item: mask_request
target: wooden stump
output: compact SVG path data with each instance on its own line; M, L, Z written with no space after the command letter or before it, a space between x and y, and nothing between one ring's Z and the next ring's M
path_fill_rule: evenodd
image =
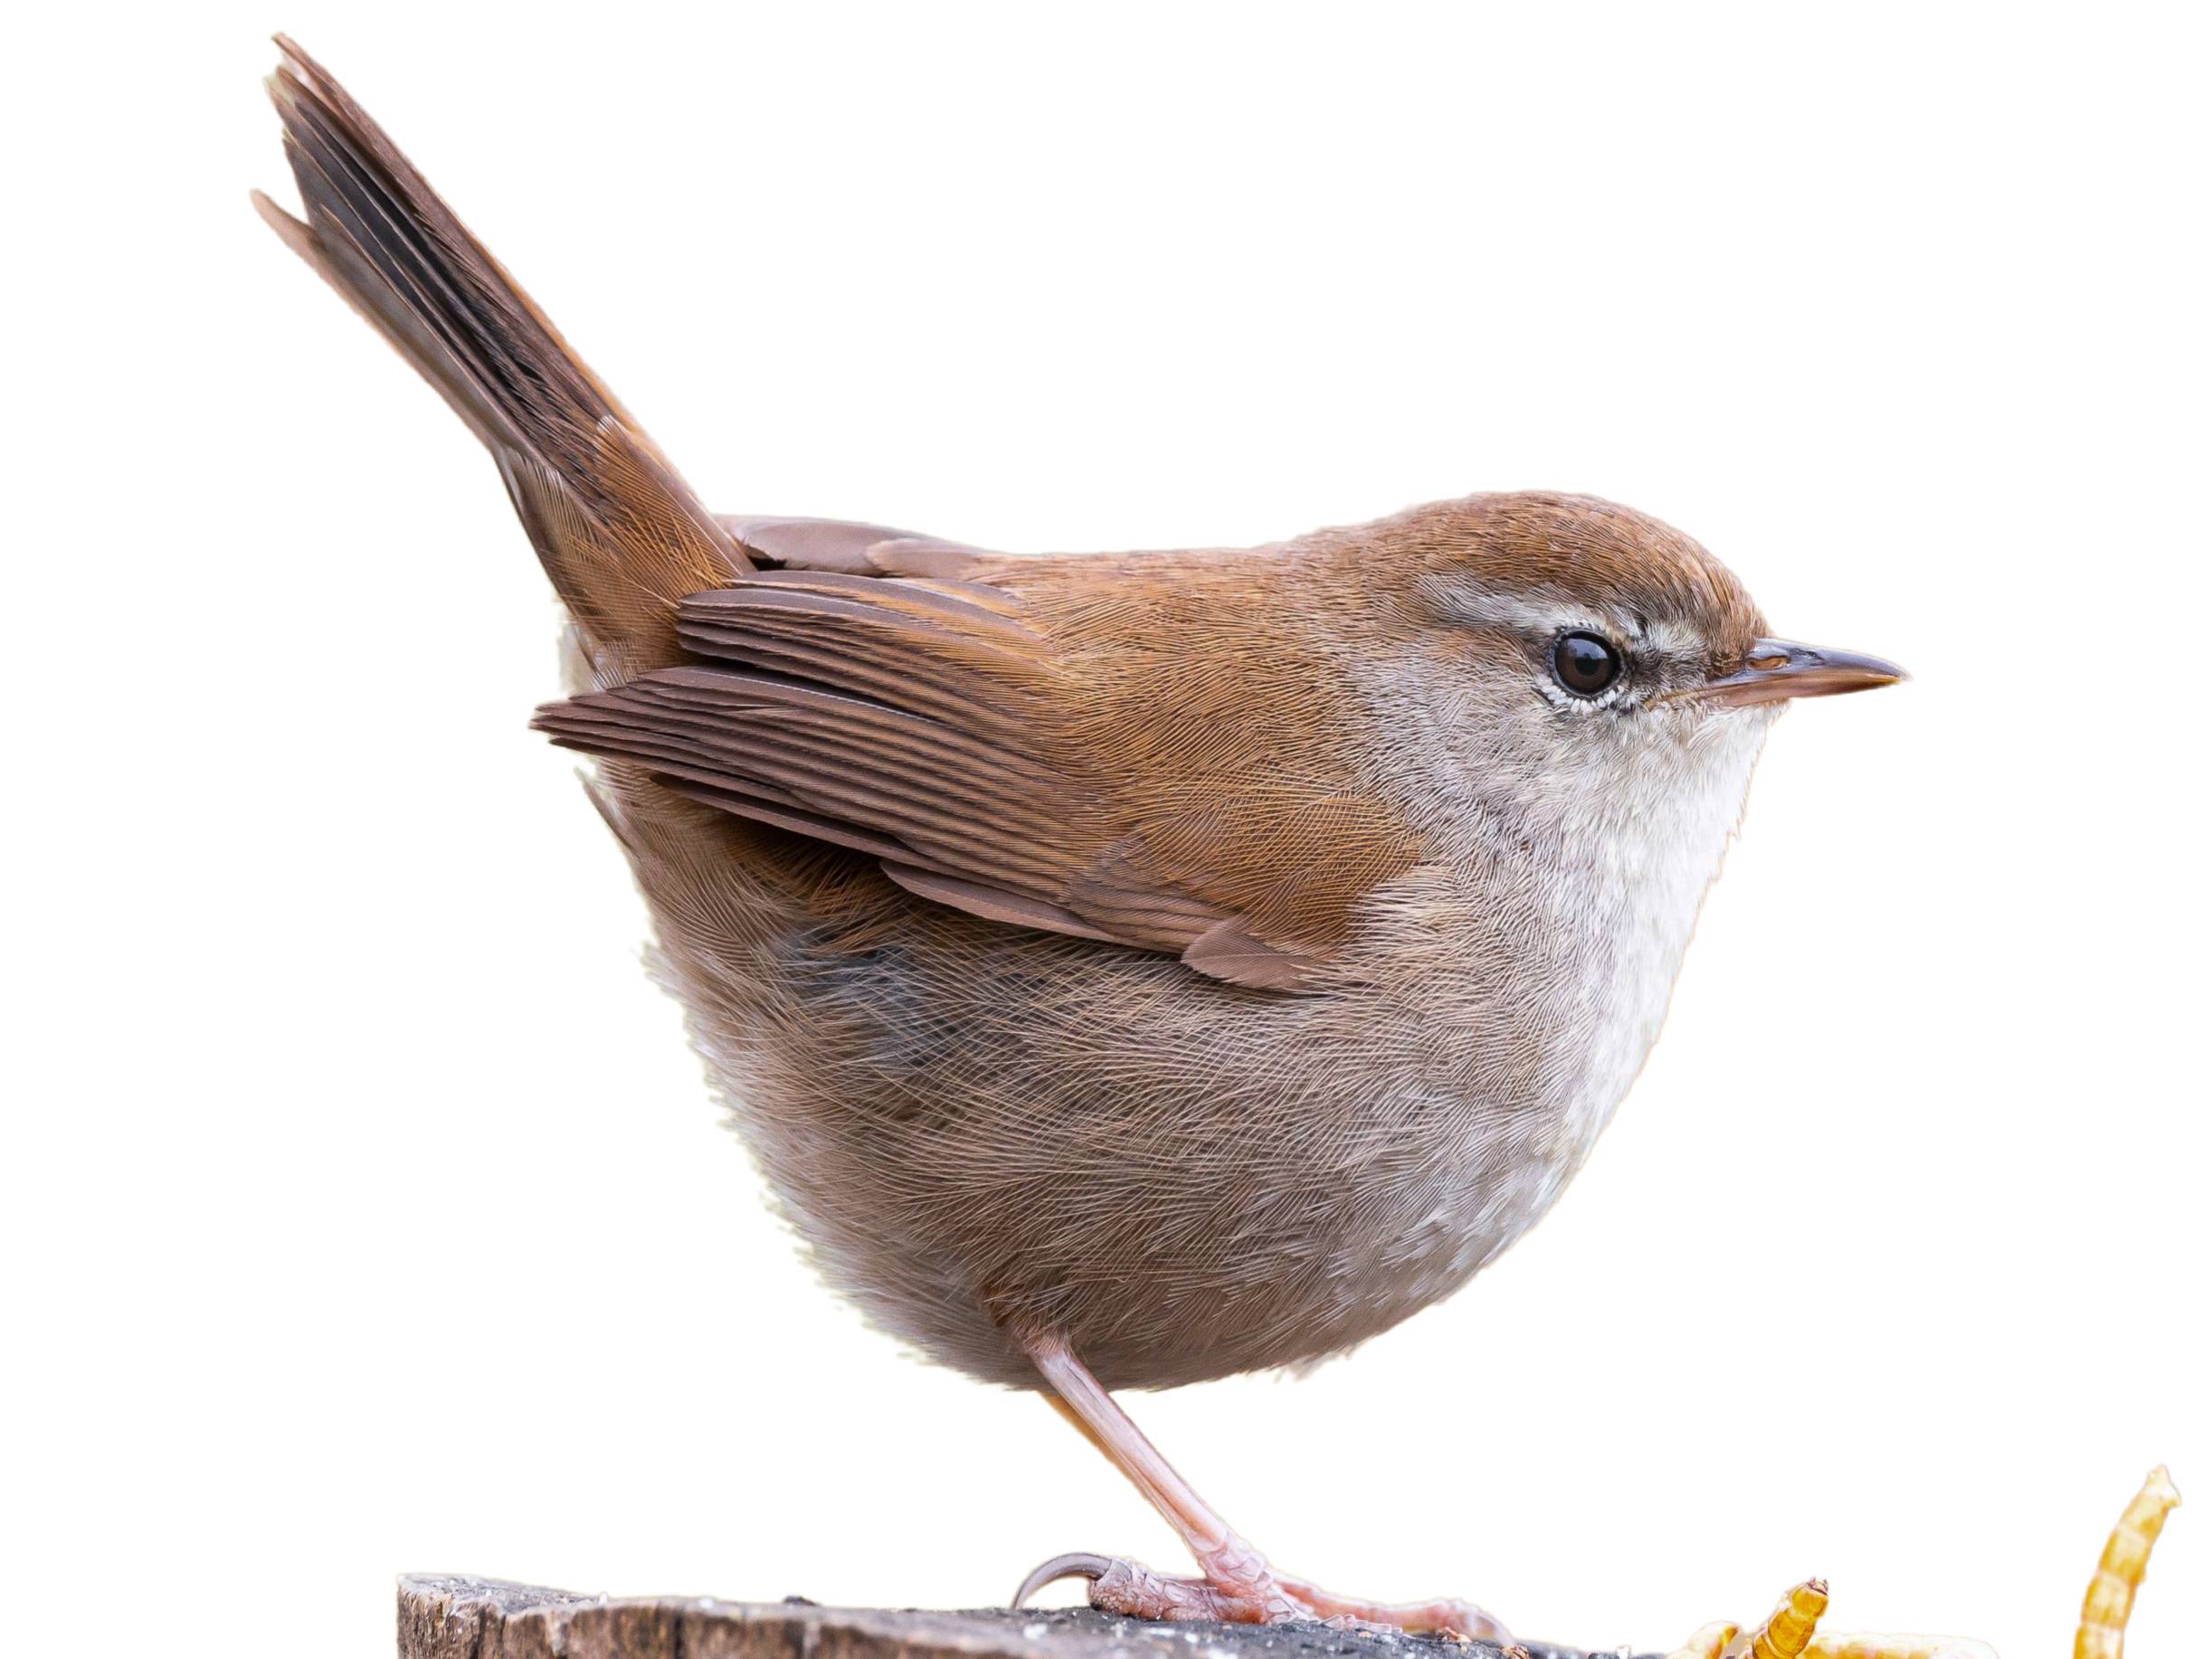
M612 1598L470 1578L406 1576L398 1586L399 1659L1429 1659L1464 1654L1467 1659L1498 1659L1500 1649L1393 1635L1338 1631L1316 1624L1259 1627L1212 1624L1154 1625L1084 1610L948 1612L821 1607L798 1599L774 1604L752 1604L698 1597ZM1585 1659L1579 1650L1526 1643L1532 1659Z

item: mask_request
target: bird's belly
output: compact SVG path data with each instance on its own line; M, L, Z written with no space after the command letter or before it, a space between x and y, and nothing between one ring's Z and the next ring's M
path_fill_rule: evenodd
M1634 1063L1604 1062L1578 1009L1548 1010L1444 974L1397 993L1282 998L1208 981L1170 960L1103 947L1093 952L932 915L906 940L862 953L808 947L779 962L773 983L798 1006L764 1019L744 1010L767 982L752 962L742 988L685 985L708 962L669 963L741 1129L820 1269L882 1326L945 1363L1011 1386L1037 1386L1012 1332L1024 1327L1060 1333L1108 1387L1162 1387L1320 1359L1376 1334L1456 1289L1525 1231L1559 1195L1633 1074Z

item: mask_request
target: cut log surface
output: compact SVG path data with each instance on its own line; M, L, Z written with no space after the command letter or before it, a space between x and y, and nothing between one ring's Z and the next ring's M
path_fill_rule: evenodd
M1149 1624L1086 1610L978 1611L965 1612L829 1608L795 1599L755 1605L705 1597L613 1598L471 1578L422 1575L401 1578L398 1597L399 1659L1439 1659L1439 1654L1496 1659L1496 1647L1304 1625L1261 1627L1212 1624ZM1528 1643L1530 1659L1585 1659L1581 1650Z

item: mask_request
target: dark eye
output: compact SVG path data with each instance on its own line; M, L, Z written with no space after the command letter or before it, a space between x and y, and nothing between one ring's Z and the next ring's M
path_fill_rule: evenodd
M1623 670L1620 654L1606 640L1590 633L1577 631L1562 635L1553 648L1552 665L1555 677L1564 688L1577 697L1594 697L1612 685Z

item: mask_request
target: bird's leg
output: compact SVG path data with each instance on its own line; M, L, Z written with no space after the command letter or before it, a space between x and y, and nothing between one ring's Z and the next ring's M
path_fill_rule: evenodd
M1172 1578L1132 1561L1087 1555L1062 1556L1042 1565L1026 1580L1016 1598L1017 1606L1046 1583L1068 1575L1087 1578L1092 1606L1132 1616L1176 1620L1204 1619L1264 1624L1313 1616L1284 1594L1264 1558L1229 1527L1180 1475L1061 1340L1042 1337L1023 1344L1050 1388L1049 1402L1127 1478L1181 1537L1203 1571L1200 1578Z
M1171 1620L1209 1619L1264 1625L1302 1619L1380 1626L1502 1642L1512 1639L1502 1625L1471 1603L1449 1599L1394 1607L1332 1594L1305 1581L1280 1575L1184 1481L1063 1341L1054 1338L1024 1338L1024 1347L1051 1389L1050 1401L1140 1492L1184 1541L1202 1571L1197 1578L1165 1576L1135 1562L1093 1555L1059 1556L1031 1573L1016 1596L1017 1607L1045 1584L1069 1575L1086 1577L1092 1607L1129 1616Z

